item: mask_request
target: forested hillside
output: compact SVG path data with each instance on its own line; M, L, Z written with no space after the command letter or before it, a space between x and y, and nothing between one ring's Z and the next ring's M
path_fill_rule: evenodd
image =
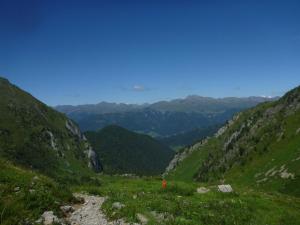
M157 175L163 172L165 168L174 155L174 151L165 145L149 136L132 132L121 127L112 125L104 128L102 130L95 132L90 131L85 133L86 136L95 150L103 164L104 172L111 174L120 174L131 173L141 175Z

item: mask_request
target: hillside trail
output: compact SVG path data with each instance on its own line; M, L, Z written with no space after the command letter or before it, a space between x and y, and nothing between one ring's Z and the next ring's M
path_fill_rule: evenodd
M105 197L102 197L77 193L73 196L81 198L85 199L83 204L79 204L73 205L74 211L74 212L70 214L66 217L66 221L71 225L129 225L131 224L125 222L121 219L114 221L108 221L108 220L105 215L101 209L102 204L103 204L106 199ZM134 224L137 225L139 224Z

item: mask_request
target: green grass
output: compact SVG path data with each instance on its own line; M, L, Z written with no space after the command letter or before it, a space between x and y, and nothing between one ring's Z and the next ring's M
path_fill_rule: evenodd
M279 225L300 224L300 199L282 194L266 193L234 186L235 193L221 193L217 191L216 186L208 187L212 190L205 194L200 194L196 193L196 188L204 184L191 182L169 181L166 190L161 189L161 180L157 178L143 178L139 179L116 177L102 176L101 186L82 186L73 188L74 192L82 191L108 197L102 208L110 219L124 218L130 222L137 222L136 214L140 213L146 216L149 220L149 224L163 224L178 225L182 224L209 225L255 224L256 225ZM126 205L121 210L113 209L112 205L115 201ZM164 220L157 219L153 214L153 211L166 216Z
M295 133L300 126L300 114L297 113L286 118L284 128L284 137L280 141L276 140L279 137L272 137L266 153L262 154L255 152L250 155L251 159L245 165L235 166L225 174L225 178L230 182L246 186L256 186L264 190L272 191L278 191L300 197L300 160L295 160L300 157L300 133ZM280 178L278 173L273 176L266 176L266 172L273 168L279 169L283 164L288 171L294 174L294 179L284 179ZM268 180L259 184L255 183L258 180L266 177Z
M207 156L209 150L211 146L211 143L204 148L200 148L202 149L199 151L197 150L193 152L178 165L175 170L171 171L168 175L167 178L169 179L189 182L193 181L196 171L198 171L203 161Z
M58 184L49 178L32 171L17 167L4 160L0 159L0 224L4 225L27 224L24 222L32 222L38 219L44 211L53 210L57 215L61 215L59 208L59 206L74 201L71 193L67 187ZM16 188L19 188L18 192Z

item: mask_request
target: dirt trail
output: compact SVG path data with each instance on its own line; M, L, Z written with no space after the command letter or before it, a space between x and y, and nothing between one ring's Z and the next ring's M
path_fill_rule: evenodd
M85 201L83 204L74 206L75 211L66 218L66 220L69 224L74 225L131 225L127 223L126 224L123 220L113 221L108 221L101 209L101 205L104 203L105 199L104 197L95 196L82 194L75 194L76 197L80 197L84 199Z

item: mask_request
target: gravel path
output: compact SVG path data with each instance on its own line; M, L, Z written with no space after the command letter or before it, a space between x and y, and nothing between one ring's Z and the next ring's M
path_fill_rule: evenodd
M85 202L84 204L74 206L75 210L68 218L66 218L67 222L72 225L130 225L122 220L114 221L108 221L105 216L101 209L101 205L104 203L105 199L104 197L95 196L82 194L75 194L76 197L79 197L84 198Z

